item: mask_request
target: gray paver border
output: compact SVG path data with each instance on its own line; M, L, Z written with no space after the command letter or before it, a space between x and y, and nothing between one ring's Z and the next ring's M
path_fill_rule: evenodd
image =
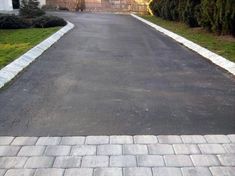
M57 137L28 137L0 136L0 176L24 175L31 176L51 175L56 176L70 176L74 175L91 176L102 176L106 175L113 176L135 176L139 175L152 176L160 175L173 176L184 176L189 175L194 176L198 175L203 176L235 176L235 151L224 148L224 144L229 145L234 148L235 142L234 138L235 134L225 135L215 135L147 135L125 136L115 136L115 140L120 144L111 144L115 141L110 140L113 136L66 136L67 147L64 145L63 136ZM74 147L79 148L86 151L77 155L70 149ZM190 149L192 145L199 147L197 153ZM85 150L84 146L91 146L90 142L97 152L86 148ZM155 146L155 150L159 153L151 153L150 146ZM167 145L171 146L175 151L163 149ZM126 144L127 141L136 141L131 144ZM176 145L184 146L175 150ZM182 139L178 145L179 141L172 139ZM221 153L221 148L227 151ZM124 148L129 148L125 153ZM123 152L119 152L122 147ZM204 149L200 148L203 144ZM89 143L84 142L89 140ZM146 152L146 147L149 150ZM90 150L90 154L87 153Z
M233 75L235 75L235 63L234 63L219 55L215 53L208 50L209 49L204 48L197 44L183 37L168 30L153 23L138 16L134 14L131 14L131 16L154 28L158 31L173 39L174 40L190 49L207 59L216 65L226 70L232 74Z
M72 29L74 28L74 24L73 24L68 21L67 20L67 25L63 27L58 31L34 47L18 58L16 59L0 70L0 90L5 85L12 80L22 71L34 61L41 55L49 48L55 43L64 35Z

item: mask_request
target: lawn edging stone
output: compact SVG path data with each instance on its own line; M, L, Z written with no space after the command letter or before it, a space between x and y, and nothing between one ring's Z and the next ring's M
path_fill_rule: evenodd
M233 75L235 75L235 63L234 63L219 55L193 42L183 37L168 30L153 23L138 16L134 14L131 14L131 16L150 26L154 28L158 31L173 39L179 43L183 45L197 53L205 58L209 60L216 65L226 70L232 74Z
M67 25L62 28L58 31L37 45L35 46L24 54L7 65L0 70L0 89L4 87L4 85L5 85L12 80L22 71L34 61L41 55L49 48L55 43L64 35L72 29L74 28L74 24L71 23L67 21Z

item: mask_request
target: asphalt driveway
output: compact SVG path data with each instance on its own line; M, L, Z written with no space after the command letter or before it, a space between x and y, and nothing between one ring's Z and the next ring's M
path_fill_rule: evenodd
M61 15L76 25L74 29L47 51L23 73L7 87L0 91L0 135L24 135L28 136L67 135L77 135L148 134L224 134L235 133L235 78L196 54L130 16L126 15L65 13Z

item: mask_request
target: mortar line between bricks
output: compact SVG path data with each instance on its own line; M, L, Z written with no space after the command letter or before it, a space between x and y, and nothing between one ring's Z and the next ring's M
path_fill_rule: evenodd
M178 155L176 153L175 147L174 149L174 144L171 144L172 150L173 148L174 155Z
M216 159L217 159L221 166L223 166L223 165L218 156L218 154L215 154ZM225 154L223 154L223 155L227 155ZM221 155L222 155L222 154L221 154Z
M13 138L9 144L10 145L11 145L16 137L13 137Z
M152 176L153 176L153 167L150 167Z
M23 146L10 146L12 145L6 147L19 147L19 148L16 153L17 154L13 155L13 156L17 157L20 151Z

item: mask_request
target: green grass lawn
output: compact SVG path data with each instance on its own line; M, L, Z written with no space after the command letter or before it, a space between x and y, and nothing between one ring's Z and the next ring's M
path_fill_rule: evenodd
M148 16L150 15L146 16L141 16L141 17L154 23L169 30L182 36L206 48L234 62L235 62L235 38L231 36L218 36L214 34L210 33L206 31L201 28L190 28L186 25L183 23L179 22L175 22L164 20L160 18L153 16Z
M55 27L53 28L37 28L23 29L19 29L13 30L15 29L7 30L0 30L0 68L4 67L6 65L30 49L55 32L60 29L59 27Z

